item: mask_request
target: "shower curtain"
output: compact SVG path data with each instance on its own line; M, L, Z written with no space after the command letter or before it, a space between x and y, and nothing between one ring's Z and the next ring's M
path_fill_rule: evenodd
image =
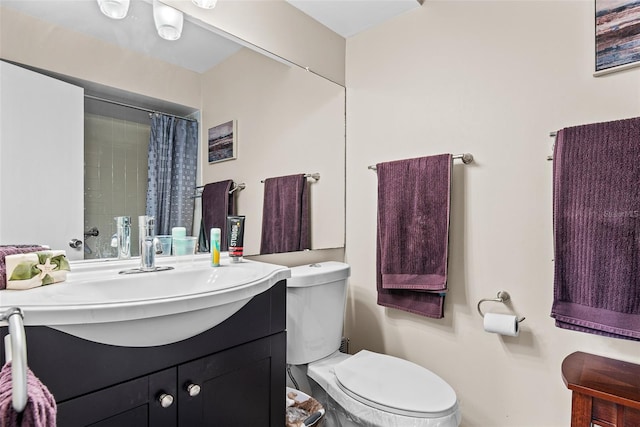
M152 118L148 162L148 183L146 203L146 214L156 218L156 227L155 231L157 235L171 234L171 228L177 226L186 227L188 234L193 228L194 198L196 177L198 138L198 126L197 122L160 114L154 114Z

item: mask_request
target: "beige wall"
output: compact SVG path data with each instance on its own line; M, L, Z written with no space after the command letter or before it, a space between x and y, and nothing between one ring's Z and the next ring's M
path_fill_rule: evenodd
M548 132L567 126L640 115L640 69L593 78L593 1L427 1L422 7L347 40L347 235L346 258L352 267L346 329L354 351L364 348L400 356L436 371L456 389L461 403L464 426L492 427L505 426L568 426L570 413L570 393L562 383L560 368L563 357L575 351L584 351L640 363L640 343L557 329L549 315L552 301L553 267L551 192L552 164L546 160L553 144ZM377 162L433 154L472 152L477 162L467 167L456 161L453 178L449 287L444 320L434 320L375 305L376 175L366 167ZM494 297L501 288L511 293L514 311L526 317L519 337L502 337L484 332L475 306L480 299ZM484 309L498 312L502 306L488 304Z
M344 85L345 71L345 39L292 6L283 0L265 0L219 1L214 9L206 10L197 7L189 0L165 0L166 3L205 23L280 57L297 64L340 84Z
M0 8L0 58L43 69L122 90L198 109L200 102L200 75L189 70L124 49L115 46L73 31L67 30L6 8ZM180 84L166 84L167 81L180 82Z
M246 188L236 195L238 214L246 215L245 254L259 254L263 197L263 185L260 181L266 178L299 173L321 173L320 181L309 180L312 234L312 248L332 248L344 246L344 117L345 111L344 88L305 71L276 62L248 49L242 50L203 75L202 136L202 183L208 183L227 179L246 184ZM237 120L238 155L236 160L207 164L207 129L230 120Z

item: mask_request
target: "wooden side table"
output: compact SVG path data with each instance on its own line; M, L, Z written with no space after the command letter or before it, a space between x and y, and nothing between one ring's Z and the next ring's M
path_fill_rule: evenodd
M576 352L567 356L562 363L562 374L563 380L568 389L572 390L572 406L571 427L589 427L593 424L604 427L640 427L640 365L581 352Z

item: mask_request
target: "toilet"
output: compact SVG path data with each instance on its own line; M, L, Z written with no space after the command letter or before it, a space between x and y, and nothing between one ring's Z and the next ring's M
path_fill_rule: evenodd
M350 274L349 264L335 262L324 262L291 268L291 278L287 280L287 364L306 375L312 396L326 407L325 426L414 427L458 427L461 421L461 415L456 394L452 387L437 375L423 367L399 358L363 350L352 356L339 351L341 345L348 278Z

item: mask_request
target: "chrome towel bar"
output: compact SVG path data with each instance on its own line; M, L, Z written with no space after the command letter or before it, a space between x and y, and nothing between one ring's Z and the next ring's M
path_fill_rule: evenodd
M304 177L307 178L311 178L316 181L318 181L320 178L320 173L312 173L310 174L304 174ZM266 181L264 180L259 181L262 183L263 183Z
M462 154L457 154L452 156L453 161L454 160L461 160L465 164L469 164L473 162L474 158L472 154L470 153L464 153ZM368 169L376 171L377 169L376 165L370 165L369 164Z

